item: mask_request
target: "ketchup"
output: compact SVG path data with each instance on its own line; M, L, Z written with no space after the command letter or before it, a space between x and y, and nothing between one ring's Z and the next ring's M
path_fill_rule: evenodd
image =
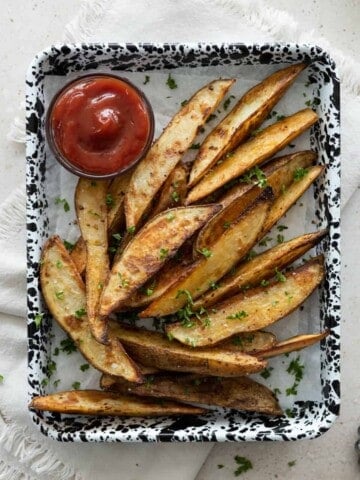
M104 75L91 75L83 78L72 83L62 91L56 99L51 110L49 122L51 136L56 148L65 161L73 166L76 171L97 175L110 175L121 171L129 167L141 157L152 141L153 127L153 121L151 108L141 93L134 87L120 78Z

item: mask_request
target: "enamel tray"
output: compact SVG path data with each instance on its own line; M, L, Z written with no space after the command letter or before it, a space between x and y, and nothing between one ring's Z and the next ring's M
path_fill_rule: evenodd
M53 197L50 201L47 182L62 169L49 154L46 145L44 123L48 104L47 89L85 73L111 71L121 76L141 74L142 80L146 75L171 74L176 78L177 71L188 76L189 82L203 71L219 77L227 68L232 75L237 72L237 83L241 84L248 72L260 72L262 78L287 64L303 62L309 63L302 80L311 91L312 105L319 115L319 122L311 129L309 137L310 147L318 153L318 162L326 167L324 173L309 193L314 206L313 221L317 228L328 228L328 236L317 248L317 253L324 253L326 266L326 277L319 290L314 324L309 326L309 332L330 329L330 335L317 347L319 370L314 381L315 397L297 400L293 403L290 415L271 417L218 408L203 416L148 419L68 416L43 412L29 412L34 423L45 435L60 441L119 441L123 442L174 441L238 441L293 440L316 437L327 431L339 414L340 398L340 221L340 179L339 84L334 63L327 53L315 46L288 44L245 45L240 44L98 44L56 45L38 54L28 69L26 80L27 172L27 236L28 378L29 400L34 396L54 391L44 380L55 334L51 317L46 312L39 287L39 262L42 245L48 237L54 233L52 221ZM35 315L41 312L46 313L39 329L36 324ZM171 105L173 90L169 91L169 113L175 113L178 106ZM156 113L158 98L155 94L150 100ZM76 180L65 176L73 186ZM70 370L72 361L69 355L68 363Z

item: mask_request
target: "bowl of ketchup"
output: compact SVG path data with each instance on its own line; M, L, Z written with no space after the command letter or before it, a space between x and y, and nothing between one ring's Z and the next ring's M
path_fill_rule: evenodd
M106 74L95 74L83 76L69 83L56 94L50 105L47 117L46 128L48 143L56 158L64 167L76 175L91 178L104 179L113 177L129 169L145 156L151 145L154 133L154 117L151 105L143 93L134 85L126 79Z

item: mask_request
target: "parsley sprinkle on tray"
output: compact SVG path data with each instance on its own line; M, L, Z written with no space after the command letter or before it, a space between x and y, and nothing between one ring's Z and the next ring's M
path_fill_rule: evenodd
M239 456L238 455L233 458L238 466L238 467L234 472L235 477L239 476L243 473L244 473L253 468L252 462L245 457Z
M176 82L172 76L173 75L169 74L167 79L166 83L170 89L174 89L178 88L178 86Z
M58 205L63 205L63 208L65 212L69 212L70 211L70 207L68 201L64 198L57 197L55 200L55 204Z

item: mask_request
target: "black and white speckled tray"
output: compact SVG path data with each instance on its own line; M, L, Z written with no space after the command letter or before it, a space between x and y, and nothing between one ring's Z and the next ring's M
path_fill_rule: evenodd
M28 370L29 398L47 392L47 387L42 383L51 352L52 326L51 316L46 315L39 330L35 323L35 314L46 311L39 287L39 263L41 248L46 238L52 234L50 209L46 182L50 159L47 154L44 130L44 122L47 105L44 84L62 75L64 80L89 71L140 72L185 72L189 75L204 69L215 74L219 67L226 67L233 72L239 67L238 82L241 82L241 67L250 66L265 73L283 65L304 61L310 64L306 71L307 83L311 85L312 95L318 100L313 104L320 118L310 134L310 147L319 153L319 163L325 166L325 172L312 190L315 203L315 221L317 228L329 227L329 235L317 249L318 253L324 253L326 265L326 277L320 289L318 319L312 330L328 328L331 333L320 345L320 380L316 400L295 401L291 416L269 417L220 408L198 417L144 419L70 416L37 412L31 412L32 420L43 433L60 441L229 441L292 440L315 437L325 432L332 424L339 413L340 397L340 275L340 181L339 84L334 64L330 57L318 47L289 44L261 45L227 44L222 45L194 44L165 45L161 44L85 44L54 46L36 56L28 71L26 81L27 166L28 340ZM62 167L52 165L52 171Z

